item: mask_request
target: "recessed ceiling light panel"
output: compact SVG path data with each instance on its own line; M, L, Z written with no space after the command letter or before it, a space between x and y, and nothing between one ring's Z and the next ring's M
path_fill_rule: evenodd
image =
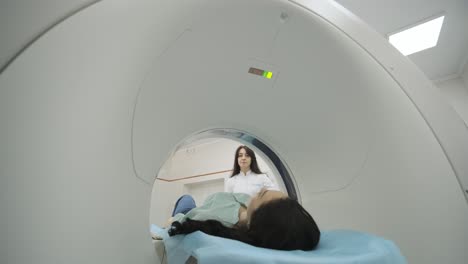
M438 41L439 36L444 19L444 15L434 19L389 36L389 42L399 50L405 56L436 46Z

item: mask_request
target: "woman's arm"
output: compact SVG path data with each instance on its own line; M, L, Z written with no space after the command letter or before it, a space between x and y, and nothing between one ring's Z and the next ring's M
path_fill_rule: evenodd
M276 185L266 174L263 174L259 176L262 177L263 184L263 188L265 188L269 190L278 190L279 192L279 188Z
M227 238L236 240L253 245L253 241L249 238L246 232L243 228L230 228L223 225L218 221L214 220L199 221L195 220L188 219L182 223L177 222L173 222L168 232L170 236L181 234L189 234L196 231L201 231L209 235Z

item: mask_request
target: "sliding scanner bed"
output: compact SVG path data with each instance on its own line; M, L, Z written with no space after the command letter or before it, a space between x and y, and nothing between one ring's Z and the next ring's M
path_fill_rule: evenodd
M199 231L186 235L178 235L170 237L165 229L152 225L151 230L153 236L158 236L160 240L153 240L157 254L161 261L168 264L187 263L214 264L221 263L225 264L256 263L298 264L302 263L315 264L345 264L349 263L372 264L403 264L407 263L397 246L392 242L381 237L362 232L347 230L330 230L322 232L320 241L316 249L309 251L296 250L292 251L285 251L260 248L234 240L208 235Z

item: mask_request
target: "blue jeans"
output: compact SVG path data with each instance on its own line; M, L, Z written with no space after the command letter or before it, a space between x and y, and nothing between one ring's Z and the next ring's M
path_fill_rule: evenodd
M192 209L196 207L196 205L194 199L189 195L183 195L178 199L176 203L173 211L172 216L174 216L179 213L185 214L189 212Z

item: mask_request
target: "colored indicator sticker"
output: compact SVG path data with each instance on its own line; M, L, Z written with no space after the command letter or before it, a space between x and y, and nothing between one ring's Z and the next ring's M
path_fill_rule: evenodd
M248 72L252 74L258 75L268 79L271 79L273 75L273 73L269 71L266 71L259 69L251 67Z
M265 71L263 75L265 77L269 79L271 79L273 74L272 72L266 71Z

